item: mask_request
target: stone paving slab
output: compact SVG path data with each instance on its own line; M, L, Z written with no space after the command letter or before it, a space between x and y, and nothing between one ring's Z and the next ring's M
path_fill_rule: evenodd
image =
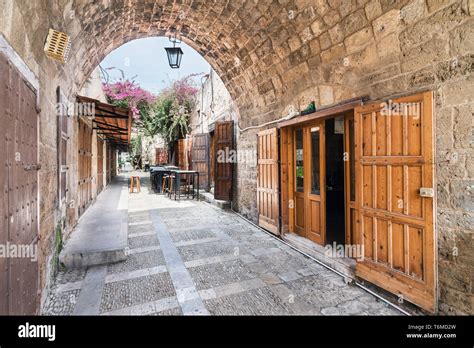
M343 278L318 264L230 212L221 210L202 202L190 201L174 202L163 196L151 194L148 189L148 178L142 177L142 193L129 195L128 210L129 235L127 245L128 260L108 265L103 275L91 282L88 275L97 273L97 267L91 267L86 270L61 271L52 286L42 312L48 315L70 315L76 312L79 299L90 293L89 301L101 305L95 311L105 315L401 315L398 311L377 300L374 296L357 287L346 284ZM90 288L102 290L93 292Z

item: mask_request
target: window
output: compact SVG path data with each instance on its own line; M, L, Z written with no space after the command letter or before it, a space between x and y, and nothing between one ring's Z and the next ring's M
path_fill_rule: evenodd
M311 193L315 195L321 195L320 184L320 127L312 127L311 130L311 157L312 161L311 172Z

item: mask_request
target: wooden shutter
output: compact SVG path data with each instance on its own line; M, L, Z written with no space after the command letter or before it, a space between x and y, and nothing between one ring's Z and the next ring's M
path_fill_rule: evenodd
M215 160L215 190L214 197L218 200L230 201L232 197L232 182L233 170L232 155L231 151L233 150L233 121L227 121L223 122L215 122L215 149L216 153ZM223 152L226 156L220 156L218 155Z
M101 192L103 188L104 172L103 164L104 159L103 150L104 144L103 140L98 137L97 138L97 193Z
M365 259L358 263L356 270L357 275L431 312L436 311L436 278L435 258L436 242L433 224L434 197L421 197L419 188L435 189L433 175L433 136L432 93L428 92L415 96L394 100L387 104L377 103L356 108L355 113L356 190L358 239L365 250Z
M278 158L279 154L278 143L278 130L275 128L258 133L257 174L257 203L259 215L258 220L258 225L279 236L279 179Z
M198 171L199 173L199 185L201 189L209 190L209 134L198 134L193 136L192 149L192 158L193 170Z
M178 167L183 170L187 169L186 166L185 152L186 140L184 139L179 139L178 142Z
M79 120L79 130L78 134L79 138L79 151L78 149L79 157L78 159L79 179L78 183L79 187L78 191L79 197L79 215L82 215L92 201L92 170L91 172L92 164L92 128L87 123L80 119Z

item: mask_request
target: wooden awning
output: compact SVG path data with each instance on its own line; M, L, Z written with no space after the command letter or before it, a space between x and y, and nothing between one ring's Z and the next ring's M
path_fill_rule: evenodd
M98 101L98 100L82 96L77 96L78 103L94 103L94 108L93 129L96 130L98 135L112 144L118 146L127 146L130 144L132 120L131 111L127 108L116 107L116 106Z
M307 115L295 117L295 118L277 123L277 128L282 128L299 124L310 122L318 119L322 119L330 117L334 117L335 115L344 113L355 108L355 107L363 105L363 103L370 98L367 96L359 97L344 101L340 103L324 107L318 110L313 113Z

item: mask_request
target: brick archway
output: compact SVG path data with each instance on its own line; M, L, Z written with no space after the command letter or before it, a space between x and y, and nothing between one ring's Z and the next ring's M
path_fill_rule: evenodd
M73 40L72 53L70 63L76 70L76 84L80 87L92 71L106 55L116 48L132 40L152 36L168 36L176 32L182 40L201 54L219 74L239 109L243 126L252 125L281 117L285 108L299 92L303 91L314 82L309 77L310 65L318 64L320 51L318 40L311 28L312 24L318 16L317 9L309 2L277 1L239 1L219 2L199 1L153 2L149 3L134 1L105 1L101 3L78 2L73 14L82 29Z

